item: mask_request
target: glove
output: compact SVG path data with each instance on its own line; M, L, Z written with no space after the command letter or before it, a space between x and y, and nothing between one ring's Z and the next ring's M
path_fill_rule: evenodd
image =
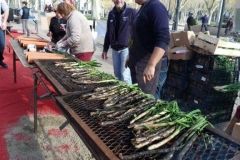
M63 44L64 43L57 43L56 45L56 49L58 49L64 47Z
M56 48L57 49L62 48L66 46L67 45L67 41L62 41L61 39L58 43L57 41Z
M62 39L60 40L55 44L57 45L61 43L62 43L63 40Z

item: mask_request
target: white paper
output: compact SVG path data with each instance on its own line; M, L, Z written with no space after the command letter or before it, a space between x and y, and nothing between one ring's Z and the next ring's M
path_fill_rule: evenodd
M201 78L202 81L206 81L206 78L204 77Z
M180 54L187 53L187 50L180 50L176 51L176 54Z

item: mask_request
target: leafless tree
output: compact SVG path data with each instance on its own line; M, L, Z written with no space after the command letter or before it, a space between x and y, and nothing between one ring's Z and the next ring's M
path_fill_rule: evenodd
M189 1L190 0L181 0L180 7L180 12L182 10Z
M211 22L212 16L215 10L219 7L220 1L221 0L204 0L206 6L206 10L208 14L209 19L208 24L212 23Z

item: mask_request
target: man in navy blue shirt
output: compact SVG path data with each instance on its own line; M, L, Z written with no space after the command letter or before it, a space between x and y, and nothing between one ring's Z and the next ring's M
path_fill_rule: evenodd
M202 17L201 18L202 22L201 29L201 33L203 30L204 27L206 32L207 30L208 32L208 26L207 28L208 22L208 18L206 14Z
M114 71L114 74L119 80L127 82L129 84L133 83L132 82L130 73L130 69L125 67L125 63L128 57L129 52L128 47L128 41L129 35L133 21L134 18L137 11L134 9L125 5L127 4L122 0L113 0L113 2L115 6L109 13L107 23L107 29L104 42L102 57L105 61L108 57L107 56L107 52L109 48L110 45L112 49L112 55Z
M134 20L131 34L129 41L129 57L128 66L130 66L133 83L137 83L144 93L155 95L158 83L159 76L161 68L161 64L167 64L167 56L166 51L170 38L169 25L168 12L163 4L158 0L135 0L136 4L142 5L136 16Z

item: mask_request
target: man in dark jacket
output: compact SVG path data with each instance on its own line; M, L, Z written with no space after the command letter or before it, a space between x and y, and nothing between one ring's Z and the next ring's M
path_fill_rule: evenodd
M125 63L128 57L129 52L128 47L128 41L129 35L133 21L134 18L137 11L131 7L127 6L124 0L113 0L114 5L115 5L113 9L109 12L107 23L107 29L104 42L102 57L105 61L108 57L107 56L107 52L109 48L110 45L112 49L112 55L114 71L114 74L119 80L127 82L129 84L133 83L132 82L130 73L130 69L125 67Z
M27 7L27 3L28 2L24 1L22 3L22 9L20 11L21 20L22 22L23 34L29 36L30 34L28 27L28 21L30 13L30 9Z
M202 17L201 18L202 22L201 29L201 33L203 30L204 27L206 32L207 30L208 32L207 24L208 26L208 18L206 14Z
M159 77L161 69L161 64L167 65L167 56L166 52L168 44L170 40L169 21L168 12L164 5L158 0L134 0L137 4L142 5L136 16L133 23L132 31L130 35L129 44L129 57L128 66L130 66L133 83L137 83L144 93L155 95L156 94L157 86L159 81Z
M194 22L193 13L190 13L190 14L187 20L188 29L190 32L191 28L192 27L189 27L194 25Z
M228 32L231 32L233 27L233 22L232 18L230 18L226 25L226 28L224 34L225 32L225 36L228 36Z

